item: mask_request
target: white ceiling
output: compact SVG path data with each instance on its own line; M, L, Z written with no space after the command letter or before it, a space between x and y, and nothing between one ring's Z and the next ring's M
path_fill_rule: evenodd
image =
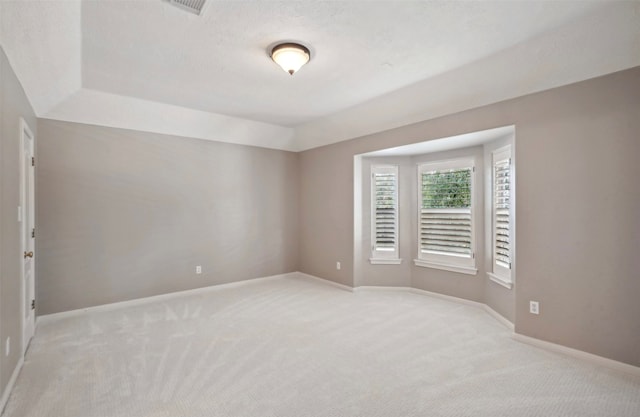
M161 0L117 1L66 1L2 0L0 40L39 117L143 130L289 150L302 150L490 103L640 65L640 2L636 1L365 1L209 1L201 17L190 14ZM280 40L303 41L312 51L312 61L291 77L269 60L268 48Z
M419 155L450 150L482 145L497 140L513 136L515 132L515 126L506 126L442 138L395 147L362 154L359 156L370 157L405 156Z

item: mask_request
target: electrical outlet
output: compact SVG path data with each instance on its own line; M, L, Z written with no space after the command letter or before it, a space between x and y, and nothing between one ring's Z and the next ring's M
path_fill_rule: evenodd
M538 315L539 313L539 302L535 301L530 301L530 313Z
M199 264L197 267L196 265L196 274L201 274L202 272L202 268Z
M338 260L338 262L336 262L336 269L339 270L341 269L341 264Z
M5 347L5 356L9 356L10 352L10 337L7 337Z

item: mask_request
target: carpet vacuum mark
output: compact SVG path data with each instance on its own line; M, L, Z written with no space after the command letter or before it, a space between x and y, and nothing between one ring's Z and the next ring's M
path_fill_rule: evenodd
M92 312L40 324L5 412L4 417L302 417L471 416L475 417L524 416L595 416L640 417L640 379L512 341L509 332L481 309L426 296L402 292L372 292L352 293L303 279L283 278L128 307L115 311Z

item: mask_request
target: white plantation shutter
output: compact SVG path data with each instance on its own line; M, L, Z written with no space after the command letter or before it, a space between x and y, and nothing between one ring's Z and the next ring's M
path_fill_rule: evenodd
M421 251L426 253L429 252L459 256L471 257L471 213L470 209L423 209L421 213Z
M472 201L472 189L474 169L472 160L458 160L423 165L419 166L419 259L440 264L447 264L463 266L475 266L474 255Z
M511 150L508 146L493 152L493 159L492 163L493 171L492 175L493 183L492 207L493 215L493 273L503 284L511 282L512 249L513 239L512 205L513 191L511 159Z
M386 166L377 165L372 167L372 258L398 258L398 166Z
M494 250L495 262L501 266L508 268L511 266L510 221L510 159L498 161L494 165L494 205L495 209L494 228Z
M396 193L396 176L392 173L378 173L374 175L376 192L375 199L375 246L377 250L394 250L396 243L396 235L395 231L396 227L397 210Z

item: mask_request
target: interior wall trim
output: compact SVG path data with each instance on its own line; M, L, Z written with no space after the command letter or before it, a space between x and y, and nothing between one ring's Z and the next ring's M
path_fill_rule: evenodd
M604 367L616 371L640 377L640 368L633 365L617 361L579 350L556 344L528 336L523 335L515 332L514 324L487 305L482 303L410 287L372 286L360 286L352 289L354 293L369 291L401 291L424 295L483 309L486 313L490 315L511 332L511 336L514 340L553 352L558 353L588 362L594 365ZM330 285L337 285L332 281L312 276L308 274L303 274L307 277L310 277Z
M355 288L329 280L301 272L297 272L299 278L316 281L320 282L326 285L330 285L343 290L351 292L355 291Z
M442 299L464 305L480 308L502 325L512 332L512 338L517 341L550 351L562 354L616 371L640 377L640 367L624 363L575 349L516 333L513 324L490 307L483 303L410 287L361 286L354 288L332 281L301 272L293 272L282 274L205 287L142 298L46 315L38 317L37 324L43 323L100 311L111 311L131 306L135 306L190 295L198 294L242 286L257 282L284 279L301 279L317 282L350 292L359 293L370 291L398 291L405 292ZM17 365L0 401L1 410L3 410L25 359L21 358Z
M408 287L408 291L412 293L428 296L445 300L483 309L484 309L485 305L484 303L478 302L471 300L466 299L447 295L412 287Z
M24 364L24 355L21 355L19 360L15 367L11 377L0 399L0 416L4 415L4 410L6 406L11 393L15 385L18 376Z
M579 350L539 339L527 336L515 332L511 335L514 340L546 350L565 355L588 362L594 365L603 367L635 376L640 378L640 368L633 365L617 361Z
M457 297L437 293L411 287L399 287L377 286L362 286L354 288L354 292L371 291L397 290L428 296L462 304L483 309L501 324L509 330L513 332L514 330L514 324L487 305L482 303Z
M106 304L56 313L39 316L37 319L37 325L71 317L79 316L89 313L111 311L133 306L137 306L159 301L167 300L181 297L243 286L258 282L276 280L286 278L297 278L297 272L281 274L270 276L262 277L222 284L213 285L199 288L140 298L125 301Z
M499 322L512 332L516 331L515 330L515 327L513 323L496 311L493 308L486 304L482 304L485 311L493 317Z

